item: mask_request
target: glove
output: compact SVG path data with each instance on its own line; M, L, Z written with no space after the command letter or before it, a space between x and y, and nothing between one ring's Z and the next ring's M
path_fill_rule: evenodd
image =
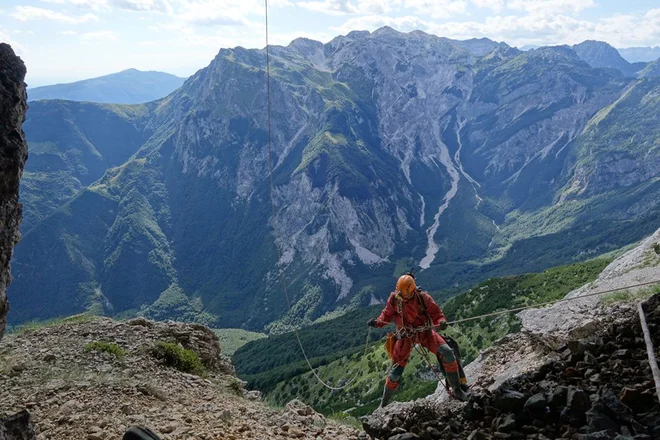
M440 330L444 331L445 330L448 328L448 324L446 320L442 320L441 322L440 320L439 326Z
M368 321L367 325L371 327L377 327L377 321L376 319L372 319Z

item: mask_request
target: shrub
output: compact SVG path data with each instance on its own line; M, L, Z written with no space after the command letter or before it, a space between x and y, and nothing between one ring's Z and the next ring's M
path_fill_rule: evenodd
M660 255L660 243L654 243L653 245L653 249L657 255Z
M236 380L234 380L230 382L229 387L232 392L239 396L243 396L243 386L240 381Z
M153 356L162 361L166 365L175 368L180 371L187 373L195 374L200 376L206 374L206 369L199 357L194 351L186 349L176 343L159 341L152 351Z
M87 353L94 351L103 352L108 353L121 360L126 354L124 350L115 343L112 343L100 341L96 341L87 344L83 350Z

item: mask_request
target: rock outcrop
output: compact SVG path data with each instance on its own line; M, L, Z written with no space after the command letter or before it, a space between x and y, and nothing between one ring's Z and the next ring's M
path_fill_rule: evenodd
M26 73L26 67L19 57L17 57L9 45L0 42L0 341L3 335L6 324L6 316L9 307L6 295L6 290L11 281L10 269L9 264L14 246L20 238L19 227L21 220L21 206L18 201L19 183L27 156L27 146L22 128L27 108L26 86L24 80Z
M140 318L118 323L110 319L76 316L46 328L26 330L7 336L0 350L0 412L14 412L27 407L31 414L38 440L98 439L103 440L119 439L127 428L133 425L148 426L163 438L171 440L209 439L306 439L327 438L348 440L357 437L357 431L329 420L301 402L293 401L282 410L266 407L255 393L245 392L242 381L235 377L231 363L222 355L217 336L209 329L200 325L169 322L161 323ZM188 352L175 361L169 360L156 350L164 342L194 352L194 356ZM190 362L190 357L196 357L203 366L193 373L182 371ZM0 422L0 440L25 440L21 437L3 438Z

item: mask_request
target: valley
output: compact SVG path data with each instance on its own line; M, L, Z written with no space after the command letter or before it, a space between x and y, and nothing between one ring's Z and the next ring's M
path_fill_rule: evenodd
M22 188L25 210L22 241L13 258L14 282L9 291L13 306L12 325L88 312L125 318L139 315L262 332L284 332L296 323L309 324L383 301L401 268L421 266L426 290L448 297L490 278L533 272L591 259L637 241L657 229L658 201L658 81L651 64L634 72L600 43L586 42L578 49L564 46L544 47L525 52L492 40L458 41L418 32L402 33L386 27L373 32L350 32L325 44L302 38L272 49L274 192L276 219L268 209L269 179L267 175L264 50L222 49L208 67L199 71L168 97L138 106L52 100L33 102L25 124L30 153ZM292 292L293 309L287 311L276 274L281 263Z

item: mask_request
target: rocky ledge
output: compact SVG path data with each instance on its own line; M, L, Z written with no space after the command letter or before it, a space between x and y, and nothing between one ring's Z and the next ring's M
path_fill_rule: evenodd
M215 334L204 326L176 323L158 323L142 319L118 322L105 318L74 317L49 327L22 331L7 336L0 348L0 413L18 413L24 422L29 415L19 412L27 407L34 423L37 439L86 439L90 440L119 439L129 426L142 425L150 427L165 439L266 439L307 438L357 439L357 430L330 421L302 403L293 400L285 409L269 408L259 401L259 395L245 392L242 382L235 377L231 363L223 357ZM34 438L17 433L6 438L26 440ZM4 440L2 428L0 424L0 439Z
M631 306L625 316L620 317L610 325L602 328L587 339L574 339L556 350L556 357L533 371L508 380L492 391L485 389L477 390L467 404L448 403L422 399L411 405L376 413L364 421L364 428L371 437L393 440L428 439L573 439L579 440L602 439L660 439L660 410L638 317ZM645 303L648 323L654 339L656 356L660 355L660 294L656 294Z

